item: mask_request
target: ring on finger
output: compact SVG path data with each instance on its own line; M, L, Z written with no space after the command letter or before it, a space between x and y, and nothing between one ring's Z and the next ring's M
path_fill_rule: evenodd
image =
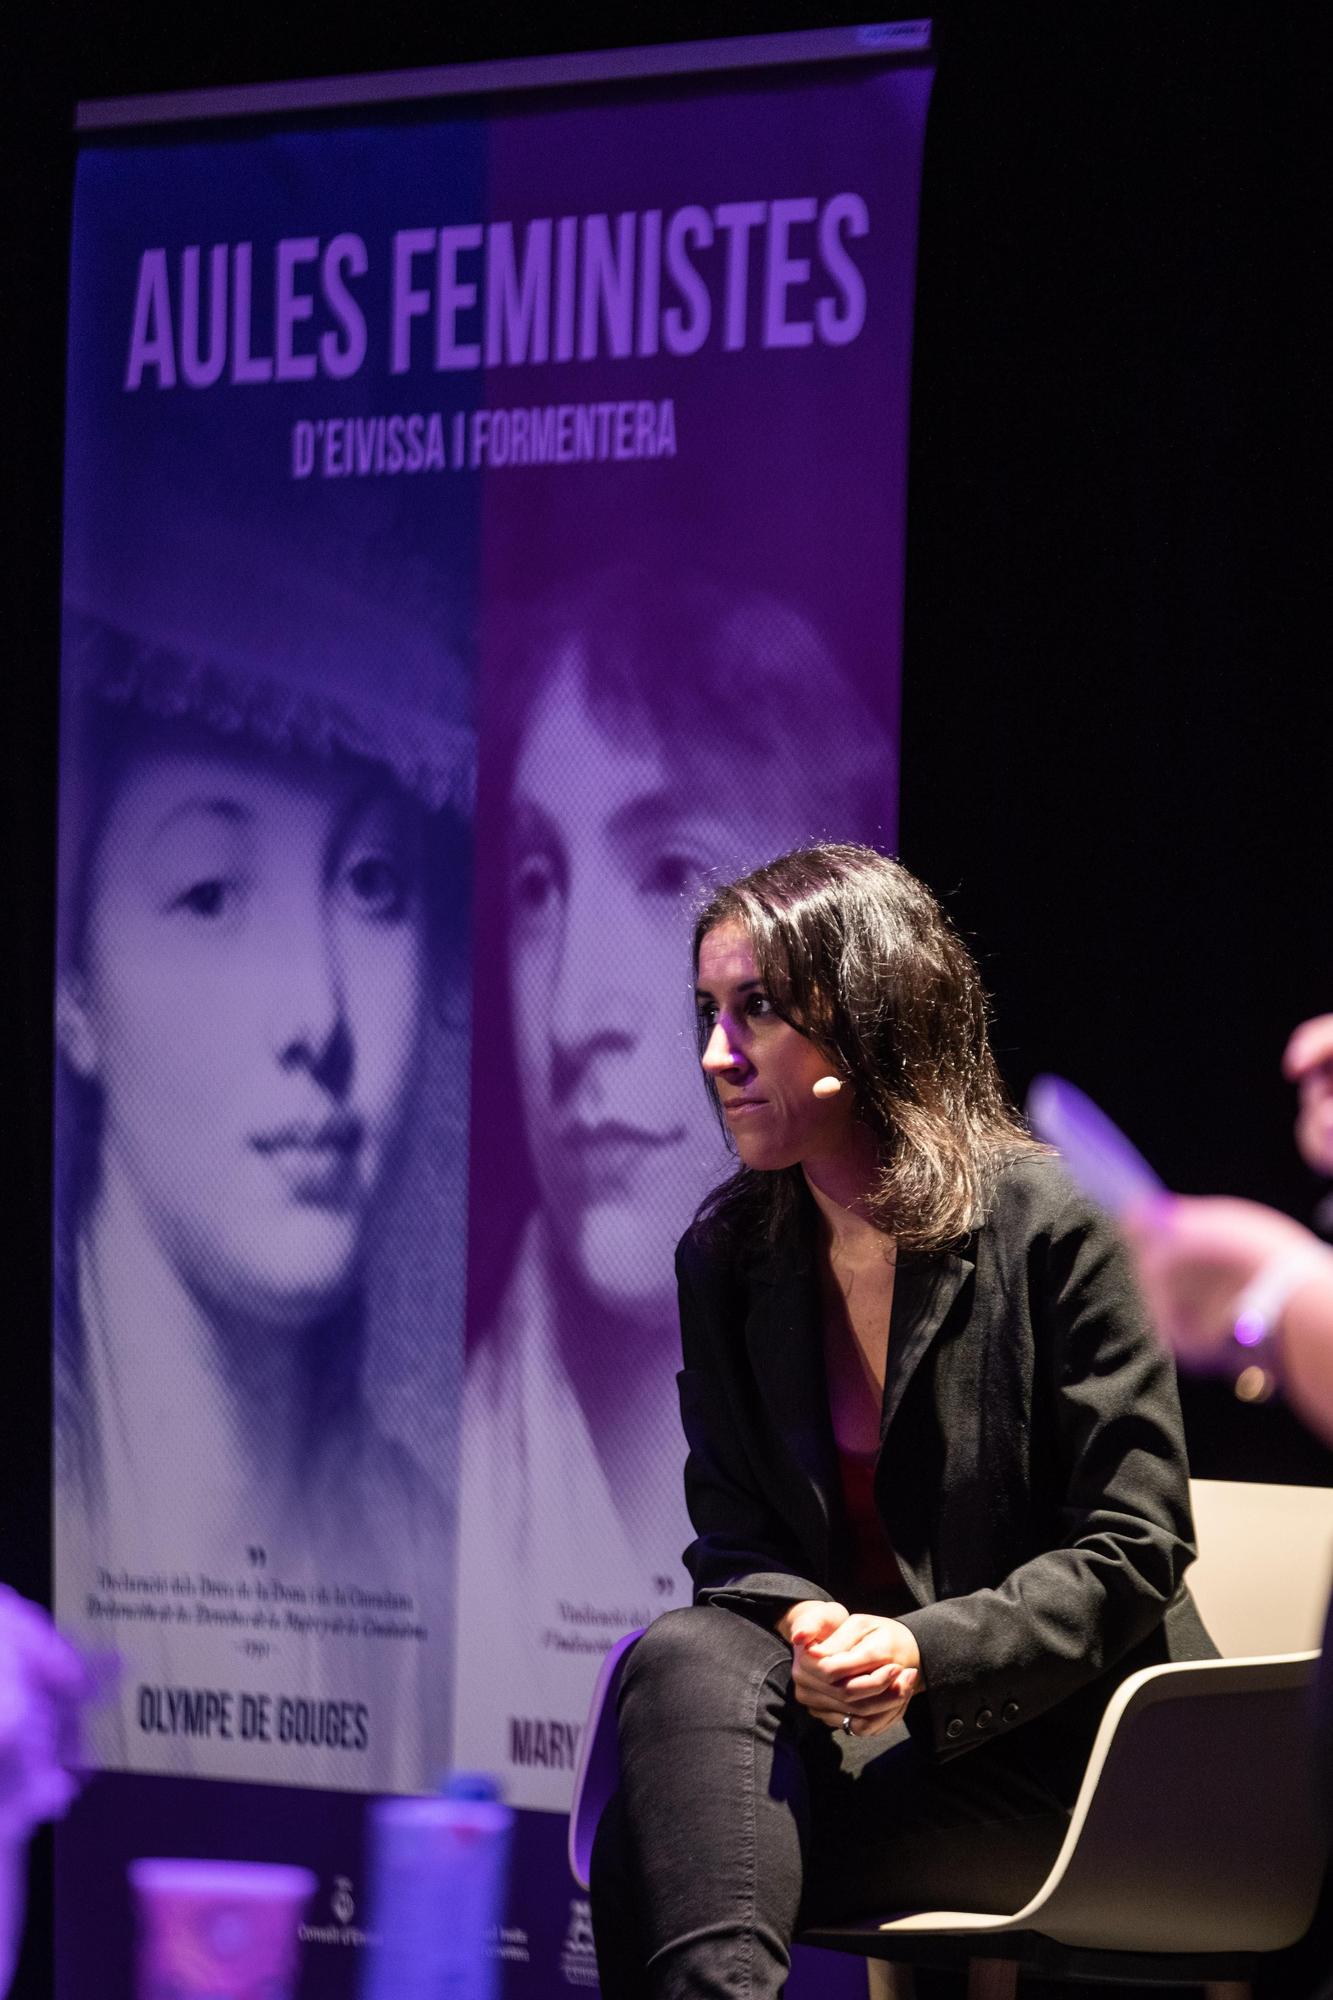
M841 1729L843 1734L849 1737L853 1737L855 1733L852 1716L849 1714L844 1714L841 1720Z

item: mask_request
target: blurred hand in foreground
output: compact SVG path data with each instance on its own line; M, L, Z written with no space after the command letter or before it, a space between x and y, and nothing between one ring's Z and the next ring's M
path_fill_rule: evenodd
M12 1838L25 1836L36 1822L61 1815L78 1789L70 1768L77 1755L79 1711L93 1691L90 1672L77 1652L55 1629L44 1611L0 1584L0 1832Z
M1197 1370L1226 1369L1232 1364L1233 1331L1239 1297L1260 1271L1280 1258L1304 1252L1314 1261L1326 1254L1333 1269L1333 1257L1308 1230L1276 1210L1240 1198L1161 1195L1137 1206L1124 1220L1124 1232L1136 1256L1140 1281L1157 1331L1186 1366Z
M1314 1171L1333 1178L1333 1012L1309 1019L1292 1032L1283 1057L1283 1074L1298 1087L1298 1109L1295 1131L1296 1141L1303 1158Z

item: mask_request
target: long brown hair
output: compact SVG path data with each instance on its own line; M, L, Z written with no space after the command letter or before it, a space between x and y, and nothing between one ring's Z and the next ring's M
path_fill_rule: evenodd
M932 893L900 864L865 846L824 842L780 857L715 892L698 917L692 942L696 975L702 938L721 923L738 922L747 932L768 999L780 1015L816 1043L852 1087L857 1115L875 1134L882 1164L870 1203L873 1220L895 1238L901 1254L937 1252L961 1240L985 1218L1001 1166L1015 1152L1045 1152L1029 1135L1007 1095L987 1040L987 1003L975 962ZM699 1220L717 1226L758 1222L771 1237L791 1215L800 1195L800 1168L762 1174L743 1167L703 1203Z

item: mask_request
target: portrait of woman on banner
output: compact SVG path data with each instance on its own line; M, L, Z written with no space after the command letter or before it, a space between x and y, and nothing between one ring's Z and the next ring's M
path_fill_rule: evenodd
M891 835L896 813L897 748L889 729L801 608L765 590L680 569L626 563L575 581L511 623L485 665L479 806L473 1152L457 1666L459 1756L504 1773L514 1803L558 1810L568 1805L570 1766L560 1755L524 1763L523 1717L560 1722L575 1740L601 1651L621 1629L685 1598L681 1553L691 1534L683 1500L674 1375L679 1363L672 1247L725 1158L716 1125L690 1076L691 1000L679 968L694 908L710 885L814 829L854 825L868 838Z
M438 1374L450 1337L427 1247L454 1218L448 1183L461 1185L471 744L457 668L419 620L288 573L247 611L222 609L203 555L164 610L165 583L135 631L69 606L66 621L57 1013L56 1418L58 1608L65 1624L125 1657L119 1695L93 1727L93 1754L105 1764L371 1790L428 1785L448 1752L446 1591L452 1550L449 1443L386 1425L381 1360ZM235 1710L200 1742L174 1692L202 1686L269 1698L243 1735ZM194 629L177 608L193 588L214 616Z

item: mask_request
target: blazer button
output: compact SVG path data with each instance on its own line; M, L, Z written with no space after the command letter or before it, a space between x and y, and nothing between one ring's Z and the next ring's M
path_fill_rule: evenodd
M1013 1722L1018 1718L1020 1711L1018 1702L1011 1700L1004 1704L1002 1715L1004 1721Z
M945 1734L948 1739L955 1740L963 1734L965 1725L960 1717L955 1716L950 1718L945 1728Z
M989 1708L984 1708L976 1715L976 1729L983 1730L988 1729L993 1720L993 1711Z

